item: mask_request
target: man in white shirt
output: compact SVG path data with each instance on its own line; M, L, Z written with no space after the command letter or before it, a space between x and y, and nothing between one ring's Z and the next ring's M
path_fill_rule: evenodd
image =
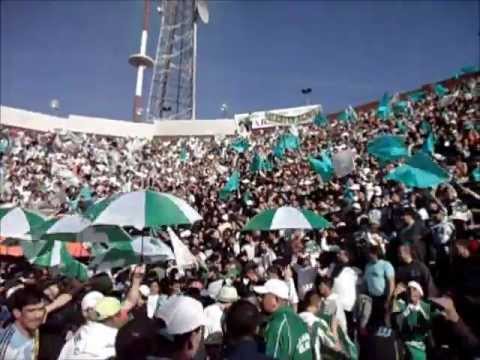
M251 234L247 234L246 237L246 244L242 246L241 251L246 253L247 257L247 260L251 261L252 260L255 258L255 252L256 248L255 246L255 242Z
M118 299L111 297L104 297L96 303L95 309L97 316L96 321L87 321L77 332L64 346L58 360L94 360L107 359L115 356L115 341L119 328L124 325L127 319L122 312L122 305Z
M205 338L207 343L221 343L223 334L223 328L222 324L224 319L225 312L231 305L233 303L239 299L237 291L235 287L229 286L223 286L219 293L217 297L217 302L205 308L204 312L207 319L207 322L205 334Z
M12 297L12 311L15 321L14 323L0 330L0 359L30 360L34 360L37 358L39 346L39 338L38 329L43 322L46 314L46 306L43 299L43 294L37 290L30 288L22 288L15 291Z

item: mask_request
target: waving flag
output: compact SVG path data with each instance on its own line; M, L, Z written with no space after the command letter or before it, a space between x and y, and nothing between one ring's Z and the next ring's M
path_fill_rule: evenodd
M423 90L418 90L420 91L411 92L413 93L408 94L409 99L413 102L417 102L425 99L426 94L425 93Z
M249 143L247 139L242 137L241 137L234 140L231 145L232 149L238 153L243 153L247 151L249 147Z
M338 115L338 119L343 122L354 122L358 120L358 116L354 108L351 105L341 113Z
M227 181L224 187L220 190L219 195L220 199L225 201L229 199L230 195L234 192L239 189L240 181L240 174L238 171L234 171L230 177Z
M257 153L256 152L253 158L250 167L250 171L253 172L258 172L262 171L266 172L270 171L274 168L273 167L272 163Z
M389 119L392 115L392 110L390 105L393 97L387 93L384 94L382 98L379 102L377 110L377 116L383 120L385 120Z
M471 176L472 180L475 182L480 182L480 167L478 167L472 171Z
M424 142L422 146L422 151L432 156L433 157L436 140L433 134L433 132L430 132Z
M447 94L448 94L449 90L446 88L441 84L437 84L434 89L435 92L437 96L441 98Z
M319 114L318 113L314 119L313 123L317 126L319 127L323 127L327 125L328 124L328 120L326 116L324 114L320 113Z
M397 160L406 156L408 156L408 149L405 144L404 139L399 136L389 135L383 135L377 137L368 143L367 149L369 154L377 158L380 162L385 163L391 162Z
M447 171L442 168L427 155L424 152L420 151L406 161L405 164L399 166L389 173L384 179L397 181L402 183L408 187L425 188L435 187L443 183L448 182L450 177Z
M334 169L332 160L330 156L326 152L322 152L320 158L310 157L308 158L311 169L321 176L322 180L326 182L330 181L334 174Z

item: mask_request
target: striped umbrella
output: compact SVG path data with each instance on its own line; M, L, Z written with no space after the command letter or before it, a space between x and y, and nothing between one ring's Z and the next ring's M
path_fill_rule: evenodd
M261 231L288 229L302 229L306 230L321 229L329 227L330 223L326 219L310 210L298 209L293 207L285 206L275 209L270 209L266 210L252 218L244 227L242 231L250 231L263 230Z
M42 241L36 242L38 249L37 249L27 257L30 263L41 267L58 268L63 275L85 281L88 279L87 267L83 264L72 257L69 253L64 242L49 240L51 241Z
M132 242L126 243L117 243L113 245L106 250L97 255L90 265L90 267L100 271L117 267L125 267L133 264L146 263L153 263L170 260L174 260L175 258L171 248L159 239L151 237L135 237Z
M54 240L70 242L87 242L96 243L101 242L106 243L127 241L129 243L132 239L121 227L113 225L92 225L92 222L86 218L78 214L66 215L59 218L55 218L47 220L41 225L32 229L31 233L34 239L45 240Z
M19 207L6 207L4 208L0 208L0 237L5 238L24 239L28 239L32 238L28 234L33 227L40 226L46 219L39 213Z
M87 212L87 216L92 219L94 224L106 224L122 226L130 226L140 230L148 228L158 228L162 226L192 224L202 219L199 213L195 210L185 201L172 195L148 190L130 192L101 201L91 207Z

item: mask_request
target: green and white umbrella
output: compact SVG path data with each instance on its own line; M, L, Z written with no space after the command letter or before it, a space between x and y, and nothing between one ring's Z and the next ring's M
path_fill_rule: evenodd
M125 267L133 264L146 263L154 263L162 261L174 260L175 258L172 249L159 239L151 237L135 237L132 242L126 243L118 243L111 246L101 253L97 255L90 265L90 267L100 271L117 267Z
M321 229L329 227L330 223L326 219L310 210L293 208L295 207L284 206L276 209L270 209L266 210L252 218L244 227L242 231L254 231L261 230L263 231L289 229L302 229L306 230Z
M6 207L4 208L0 208L0 237L4 238L25 239L30 239L30 235L27 234L35 227L39 226L46 220L42 215L33 211L24 209L20 207Z
M66 276L78 279L85 282L88 278L87 267L83 264L72 257L69 253L64 242L49 240L51 241L40 242L44 244L37 250L35 254L31 254L28 258L30 263L41 267L58 268L61 273Z
M94 205L87 211L87 216L93 220L93 224L128 226L141 230L149 228L158 228L162 226L175 225L183 225L192 224L202 219L199 213L194 209L185 201L170 194L146 190L133 192L127 193L109 198Z
M70 242L110 243L115 242L130 242L132 239L121 227L113 225L92 225L92 222L79 214L65 215L59 218L49 219L41 225L32 229L31 233L33 239L46 240L54 240Z

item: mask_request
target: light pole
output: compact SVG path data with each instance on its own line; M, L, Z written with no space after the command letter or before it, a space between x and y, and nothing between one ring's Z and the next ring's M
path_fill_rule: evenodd
M305 97L305 105L310 105L310 96L308 96L312 93L312 89L310 88L303 88L302 87L301 92Z

